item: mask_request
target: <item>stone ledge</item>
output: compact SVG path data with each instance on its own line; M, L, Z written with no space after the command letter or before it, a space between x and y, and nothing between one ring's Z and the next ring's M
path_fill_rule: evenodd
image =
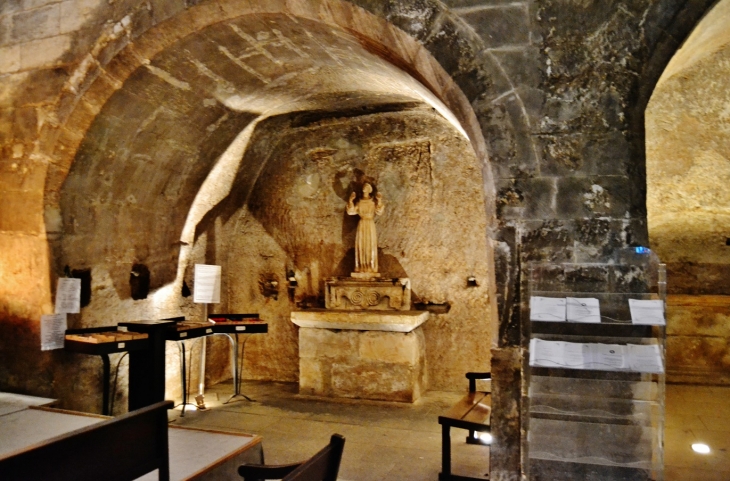
M429 319L430 312L424 311L361 311L341 310L312 309L305 311L291 311L291 321L299 327L312 328L354 330L400 332L411 332Z

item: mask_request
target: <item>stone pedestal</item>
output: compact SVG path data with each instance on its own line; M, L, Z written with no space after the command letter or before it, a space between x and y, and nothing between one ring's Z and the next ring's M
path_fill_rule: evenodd
M422 311L392 311L385 313L327 310L292 311L292 321L299 326L300 384L300 393L321 396L407 402L415 402L427 388L427 372L425 362L425 340L421 326L428 318L429 313Z

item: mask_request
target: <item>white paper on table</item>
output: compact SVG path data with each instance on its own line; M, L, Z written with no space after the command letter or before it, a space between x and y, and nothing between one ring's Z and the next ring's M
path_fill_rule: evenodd
M59 314L43 315L41 317L41 351L60 349L64 347L65 332L67 328L67 317L66 313L57 313Z
M632 322L633 324L648 325L666 325L664 313L664 302L661 300L650 300L628 299Z
M546 297L532 296L530 299L530 320L535 321L551 321L558 322L566 320L566 298L550 298Z
M608 344L594 343L590 344L591 360L591 368L598 370L624 370L628 368L627 355L627 350L626 346L614 344Z
M660 346L656 344L644 345L638 345L632 344L627 346L628 350L628 360L629 368L633 371L649 373L663 373L664 371Z
M220 303L221 279L221 266L200 264L195 264L194 287L194 303Z
M599 301L597 298L580 298L566 297L567 305L567 321L571 322L590 323L600 323L601 321Z
M80 313L81 279L73 278L59 278L57 283L55 307L55 314L70 313Z

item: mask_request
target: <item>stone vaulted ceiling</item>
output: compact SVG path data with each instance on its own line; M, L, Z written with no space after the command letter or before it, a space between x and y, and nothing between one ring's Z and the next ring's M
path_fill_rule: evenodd
M367 50L360 41L348 33L320 23L290 16L272 14L244 16L207 27L178 41L138 68L106 103L87 131L61 193L62 236L56 246L59 251L57 267L89 268L101 264L106 265L120 286L127 277L131 263L142 262L154 267L158 286L173 279L182 234L193 230L197 221L233 188L236 172L243 171L255 176L262 166L241 162L251 130L262 119L292 112L328 112L408 108L418 104L435 107L448 117L448 111L426 88L402 71Z

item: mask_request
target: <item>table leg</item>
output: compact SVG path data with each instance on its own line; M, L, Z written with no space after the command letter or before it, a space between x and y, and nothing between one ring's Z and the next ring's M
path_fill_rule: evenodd
M451 449L450 430L450 426L442 423L442 470L439 474L439 481L446 481L451 479Z
M234 389L234 393L224 404L232 402L234 398L239 396L244 398L249 401L253 402L253 400L240 392L241 373L239 369L238 342L238 334L235 334L235 340L231 335L226 333L225 335L227 336L231 344L232 352L232 365ZM243 351L241 357L243 360Z
M108 354L104 353L105 354L100 354L103 362L103 397L102 414L106 416L110 415L109 410L109 404L110 390L109 386L110 380L110 360Z
M184 341L179 341L178 348L180 353L181 359L181 375L182 397L182 401L180 405L182 406L181 417L185 417L185 410L187 405L193 406L193 404L188 402L189 397L188 392L187 378L186 374L187 370L186 355L186 349Z

